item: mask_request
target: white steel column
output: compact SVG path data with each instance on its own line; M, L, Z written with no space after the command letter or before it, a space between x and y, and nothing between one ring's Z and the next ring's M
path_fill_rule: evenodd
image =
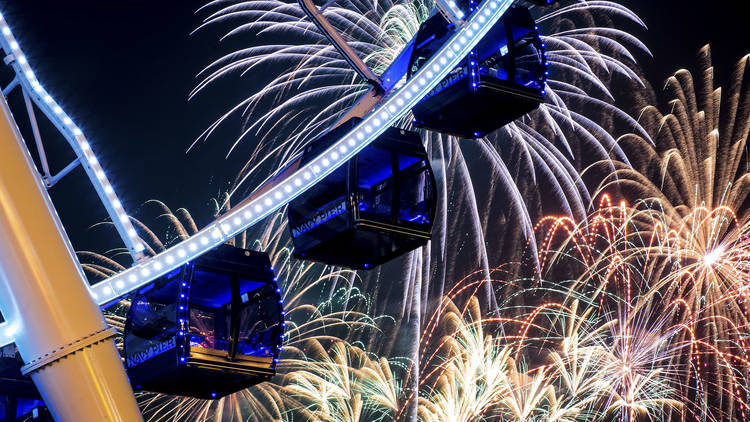
M0 307L10 322L19 352L26 363L23 371L30 374L56 421L143 421L112 337L113 330L108 328L100 309L92 299L62 225L23 142L3 96L0 95Z

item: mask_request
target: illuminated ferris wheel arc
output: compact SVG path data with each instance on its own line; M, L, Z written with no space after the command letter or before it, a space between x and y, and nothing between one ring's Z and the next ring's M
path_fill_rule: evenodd
M405 114L441 81L469 52L512 5L513 0L485 0L467 20L455 20L456 30L447 42L405 83L389 94L350 131L305 165L264 187L261 193L251 195L219 218L189 238L150 258L142 258L133 266L91 287L91 295L100 306L110 303L223 243L272 214L321 180L353 157ZM40 98L44 107L40 106L55 124L68 139L68 133L73 135L71 145L86 169L95 186L105 207L115 211L113 221L122 223L123 231L118 230L123 238L132 241L134 252L139 252L143 246L135 233L127 228L130 222L98 162L81 132L41 86L26 61L22 64L16 55L12 65L19 83L27 90L36 92L35 102ZM5 21L0 17L1 42L4 50L11 53L20 50ZM13 321L0 324L0 345L12 343L15 328Z
M1 90L5 97L17 88L22 91L25 107L42 167L44 185L50 188L79 165L83 167L115 227L134 261L142 260L145 256L143 253L145 248L105 172L83 132L43 86L34 73L27 58L2 15L0 13L0 47L5 53L4 62L14 71L15 76L9 84ZM56 174L51 174L38 124L34 104L41 111L67 141L77 158Z

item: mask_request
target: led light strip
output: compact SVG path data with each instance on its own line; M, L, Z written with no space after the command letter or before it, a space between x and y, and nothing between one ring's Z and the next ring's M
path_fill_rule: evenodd
M28 62L27 56L22 51L3 16L0 13L0 47L8 54L5 59L17 75L11 85L18 83L24 91L48 118L66 139L80 161L99 196L101 201L134 260L137 261L143 258L144 246L115 192L113 187L107 178L101 165L96 158L89 143L81 130L42 86L36 77Z
M218 219L187 239L156 255L97 284L90 289L93 297L101 306L110 303L119 297L147 284L158 277L197 257L257 223L307 190L354 156L410 109L448 74L469 52L499 19L512 4L513 0L485 0L482 4L438 52L406 83L389 97L353 129L320 155L261 195L244 200ZM13 325L0 324L0 345L12 338Z
M450 22L457 23L461 21L465 16L464 12L460 9L454 0L436 0L436 5L446 16Z

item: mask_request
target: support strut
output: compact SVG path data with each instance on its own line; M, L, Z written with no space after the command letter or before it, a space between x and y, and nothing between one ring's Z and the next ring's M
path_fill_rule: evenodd
M85 278L55 210L30 157L4 98L0 97L0 305L15 337L18 350L26 365L24 371L30 375L56 421L143 421L109 328L100 309L91 297Z

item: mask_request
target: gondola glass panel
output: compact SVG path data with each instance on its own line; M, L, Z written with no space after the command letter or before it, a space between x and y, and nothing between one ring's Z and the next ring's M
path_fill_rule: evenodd
M267 254L222 245L137 292L127 318L125 330L125 349L127 372L135 389L202 398L215 398L235 392L268 379L273 375L280 351L284 324L280 293Z
M315 186L292 201L287 208L296 257L350 268L367 269L381 264L402 254L424 245L430 238L435 209L435 182L424 147L418 134L390 127L371 144ZM352 119L311 143L302 156L302 164L315 156L353 127L360 119Z

